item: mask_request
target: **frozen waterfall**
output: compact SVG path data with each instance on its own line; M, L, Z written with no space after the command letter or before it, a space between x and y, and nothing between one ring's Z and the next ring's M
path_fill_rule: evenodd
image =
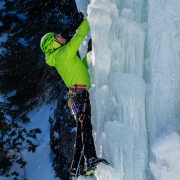
M93 42L93 50L88 55L88 61L90 69L92 88L90 89L92 112L92 121L94 129L94 137L98 156L107 159L110 163L110 167L100 163L97 169L96 174L98 180L180 180L180 175L179 171L180 165L180 127L179 123L180 117L180 25L180 0L85 0L76 0L78 9L86 15L87 12L91 30L90 36ZM81 55L83 55L86 44L85 42L81 48ZM78 178L83 180L83 177Z

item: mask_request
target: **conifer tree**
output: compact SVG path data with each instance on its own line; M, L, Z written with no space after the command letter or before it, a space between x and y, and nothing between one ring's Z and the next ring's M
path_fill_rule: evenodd
M23 140L29 144L30 150L35 151L35 146L31 145L31 140L28 140L28 134L34 138L36 133L40 133L40 130L36 129L31 132L27 132L20 123L29 123L30 121L26 116L26 112L27 112L35 107L45 100L47 103L64 96L64 92L67 90L63 82L55 69L46 65L44 55L41 51L39 45L41 37L48 32L52 32L59 33L68 40L73 36L83 17L76 9L76 5L74 0L37 0L39 1L31 0L5 0L4 8L0 10L0 17L2 17L2 26L0 26L0 33L6 33L8 37L7 42L1 43L1 47L5 49L1 55L0 53L0 80L1 78L0 87L0 93L8 95L6 99L7 103L3 105L9 110L2 114L0 121L1 124L0 129L1 133L0 135L1 141L4 133L15 133L15 128L12 124L8 125L11 129L9 131L5 128L7 122L5 118L7 112L11 119L16 121L17 125L21 132L27 134L27 139ZM56 154L53 150L57 157L61 155L62 158L58 160L67 159L60 151ZM0 142L0 148L3 149L5 141L4 140ZM64 109L66 101L62 101L61 108ZM15 140L12 142L16 142L16 134L12 136ZM59 162L58 162L53 164L55 169ZM63 176L63 172L55 175L59 176ZM55 123L56 130L60 127ZM64 114L65 118L68 117L68 114ZM16 147L11 144L10 143L11 148ZM54 139L52 138L51 144L53 144ZM59 128L63 130L63 125ZM63 166L66 166L66 160ZM5 168L3 165L0 169ZM54 127L50 130L54 131ZM0 151L0 158L2 154ZM56 157L54 162L58 159ZM17 161L21 163L23 161Z
M45 98L48 101L57 98L58 93L63 85L64 85L56 71L45 64L45 58L39 47L41 37L46 33L52 31L61 33L63 36L70 37L74 34L77 27L77 21L75 19L77 12L74 0L61 1L57 0L52 1L42 0L37 1L33 0L20 0L18 1L6 0L4 6L5 8L0 11L0 15L2 16L3 26L8 36L8 40L0 45L7 50L4 53L0 55L1 60L0 63L1 72L0 76L1 82L0 86L1 94L3 89L3 92L7 93L15 90L17 92L7 100L11 102L11 106L18 105L19 109L18 114L30 109L39 102L44 92L48 92L49 96Z
M25 167L27 163L24 159L22 152L26 149L30 152L36 152L36 147L40 145L35 141L38 133L41 133L41 130L38 128L32 129L27 131L19 120L11 116L10 110L9 103L4 101L5 102L0 102L0 175L3 176L9 177L14 175L14 179L18 179L19 173L21 170L19 169L23 169L24 173L24 180L26 179L26 176ZM16 165L16 169L13 171L11 171L11 167ZM26 122L29 122L29 120L26 116Z

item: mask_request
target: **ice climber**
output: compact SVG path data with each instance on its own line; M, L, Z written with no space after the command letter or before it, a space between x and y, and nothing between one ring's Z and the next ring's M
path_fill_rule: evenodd
M88 90L91 86L90 79L90 75L88 71L88 66L86 54L82 61L77 55L78 50L82 42L88 33L90 29L89 24L87 18L85 18L79 27L72 39L67 43L65 38L64 38L59 34L55 34L52 32L45 34L42 38L40 44L41 49L45 54L46 63L50 66L55 67L59 74L61 76L69 90L67 95L68 99L68 106L72 111L76 120L77 124L77 131L75 151L70 171L70 176L88 175L94 174L94 171L98 163L101 162L107 163L107 161L103 159L97 158L94 142L92 134L91 113L91 109Z

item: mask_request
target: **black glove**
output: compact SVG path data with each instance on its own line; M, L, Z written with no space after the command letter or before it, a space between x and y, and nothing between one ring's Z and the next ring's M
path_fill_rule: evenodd
M89 39L88 44L87 52L92 51L92 39Z

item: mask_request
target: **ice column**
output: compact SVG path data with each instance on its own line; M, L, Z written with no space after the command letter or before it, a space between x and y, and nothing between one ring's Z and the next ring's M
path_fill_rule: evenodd
M155 0L149 0L149 33L150 43L151 69L151 84L149 85L148 102L148 124L150 136L151 144L155 138L159 136L162 131L172 122L173 122L176 117L180 118L179 110L180 106L179 102L180 96L180 63L179 59L180 59L180 21L179 22L180 12L179 10L180 6L180 1L176 0L172 1L168 0L167 1Z
M94 65L94 72L96 89L97 89L105 84L106 84L107 75L108 75L110 67L110 65L111 59L110 61L111 52L109 48L108 47L108 39L109 31L112 21L111 23L111 18L109 17L110 9L110 4L109 0L102 0L96 1L94 0L88 7L88 19L90 24L91 30L91 35L93 42L93 48L92 61Z
M110 69L111 58L110 60L111 53L110 49L108 47L108 37L109 31L111 24L111 19L109 15L111 9L109 8L111 4L108 0L102 0L96 1L94 0L88 7L88 19L90 24L91 30L91 35L93 43L93 49L91 57L92 64L93 66L93 72L89 72L91 73L91 77L93 77L95 86L91 88L90 93L95 95L91 97L92 112L96 112L92 116L93 121L94 129L96 132L96 139L95 137L97 155L101 157L102 153L101 142L104 123L105 110L109 92L107 85L107 79Z
M91 35L93 42L93 50L88 56L88 61L89 61L92 86L90 90L91 97L92 119L97 155L100 157L106 158L111 164L111 168L101 166L97 172L98 180L108 180L112 179L125 180L146 180L147 156L147 140L145 114L145 84L142 77L144 58L144 49L145 33L136 17L135 8L141 9L143 4L142 0L128 1L124 4L120 1L114 0L92 0L88 7L88 18L91 30ZM99 172L104 172L103 176ZM136 2L141 3L137 6Z
M78 11L82 12L84 15L85 17L87 13L87 8L90 2L89 0L76 0L76 4Z
M146 172L145 172L147 164L147 144L146 140L147 136L146 132L145 111L145 82L136 75L121 73L116 73L114 79L114 86L116 94L114 104L117 121L112 122L108 121L105 125L105 129L106 143L110 145L110 150L105 150L105 153L108 159L112 163L114 167L116 172L120 173L123 180L127 180L131 179L136 180L146 180Z
M168 0L164 1L158 0L151 0L148 1L149 9L148 13L149 19L149 37L150 41L149 44L150 48L151 66L151 81L148 86L147 101L147 116L149 133L151 149L153 154L151 157L151 161L150 165L154 178L158 180L169 180L173 179L175 180L180 178L179 171L176 169L180 167L179 153L180 149L179 148L179 135L176 130L168 135L160 135L164 132L166 132L167 127L172 124L176 124L180 118L180 102L180 60L179 62L180 56L180 19L179 21L180 13L180 0ZM159 140L157 138L160 136Z
M143 57L144 52L143 47L144 49L145 33L140 25L133 20L133 15L131 10L129 9L123 9L121 15L119 22L120 26L119 35L119 39L122 47L120 52L121 56L121 63L123 67L123 72L128 73L132 73L137 75L141 78L142 78L142 74L144 59L144 55Z

